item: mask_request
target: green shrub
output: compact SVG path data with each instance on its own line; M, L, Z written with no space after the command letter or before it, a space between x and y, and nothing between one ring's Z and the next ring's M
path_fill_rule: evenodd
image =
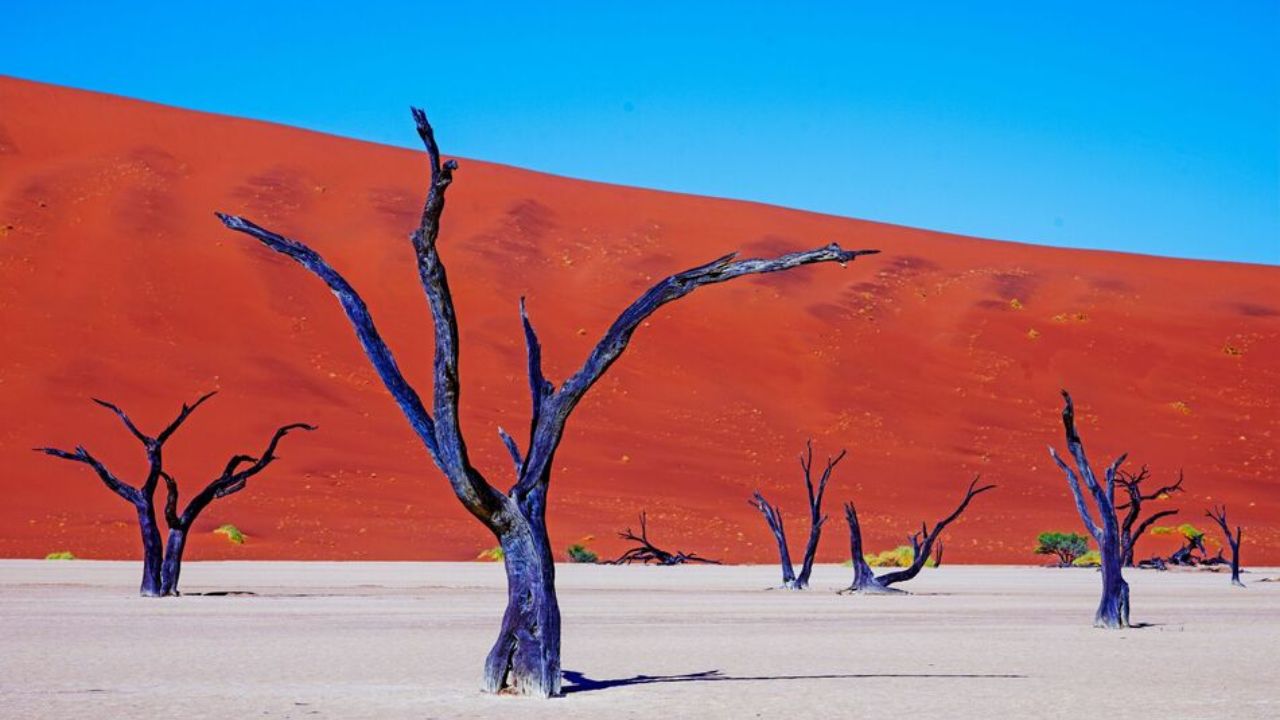
M495 546L485 550L478 554L477 559L484 561L491 561L491 562L504 560L505 556L504 552L501 546Z
M1072 561L1071 565L1074 567L1100 567L1101 563L1100 553L1095 550L1089 550Z
M598 555L581 544L571 544L567 550L567 556L570 563L580 563L593 564L599 561Z
M52 552L46 555L45 560L72 560L76 559L74 555L71 551L62 551Z
M224 524L213 531L214 534L220 534L225 536L230 543L237 544L244 544L246 537L238 528L231 524Z
M1088 538L1080 533L1044 532L1037 535L1037 546L1034 551L1037 554L1058 556L1060 566L1069 566L1078 558L1088 552Z

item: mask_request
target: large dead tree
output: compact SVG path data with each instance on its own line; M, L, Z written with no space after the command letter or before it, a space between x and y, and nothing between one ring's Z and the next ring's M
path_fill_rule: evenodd
M276 457L275 452L280 441L287 433L297 429L314 430L314 426L303 424L286 425L276 430L261 456L236 455L231 458L221 473L190 501L182 512L178 513L179 492L177 482L164 468L163 452L165 443L197 408L216 393L210 392L189 405L184 404L177 417L155 436L144 434L121 408L110 402L94 399L96 403L112 411L144 448L148 461L146 476L136 486L123 482L82 445L71 451L54 448L37 448L38 452L87 465L92 468L105 485L135 508L143 544L143 575L140 592L145 597L176 596L187 535L196 518L212 501L243 490L249 479L264 470ZM165 483L167 494L163 513L169 530L167 542L162 543L155 512L155 493L161 480Z
M800 571L797 576L792 563L781 509L769 503L758 489L748 503L761 512L778 545L784 589L802 590L808 587L813 565L823 526L828 518L822 511L823 497L833 469L846 454L845 449L833 458L829 457L815 489L812 474L812 441L808 441L805 452L799 458L805 481L809 511L809 532Z
M680 551L671 552L658 547L649 540L647 534L647 515L643 510L639 516L640 533L638 535L629 527L618 533L619 537L635 544L616 559L605 563L615 565L629 565L638 562L645 565L652 563L664 566L671 566L685 564L709 564L720 565L720 561L701 557L695 553Z
M1148 467L1144 464L1136 474L1121 470L1116 472L1116 483L1125 491L1129 498L1127 502L1116 507L1117 511L1124 510L1125 515L1121 522L1120 532L1122 553L1122 565L1129 567L1134 567L1134 547L1137 541L1155 522L1178 513L1178 509L1167 509L1156 512L1139 521L1143 503L1148 501L1161 500L1174 493L1182 491L1183 475L1180 470L1177 482L1170 485L1162 486L1148 492L1142 491L1142 483L1150 478Z
M1206 510L1206 516L1214 520L1221 529L1232 552L1231 561L1231 582L1233 586L1244 588L1245 586L1240 578L1240 560L1239 555L1242 532L1241 526L1237 525L1233 536L1227 517L1226 505Z
M547 697L560 694L560 616L554 585L554 562L544 519L553 458L562 438L568 418L584 395L622 354L635 331L659 308L702 287L750 275L788 270L808 264L831 262L843 265L875 250L845 250L836 244L768 259L737 260L733 253L666 278L649 289L622 312L587 357L582 367L557 387L543 373L540 344L522 299L519 310L527 349L527 367L532 399L530 429L525 452L507 432L498 429L516 467L516 480L508 492L499 491L472 465L459 421L458 321L437 242L448 187L459 164L453 160L443 162L428 117L416 108L412 111L429 159L430 182L419 226L410 235L420 280L432 314L435 346L432 409L428 409L400 370L363 301L351 284L310 247L236 216L217 214L228 228L252 236L268 248L292 258L323 281L336 296L375 370L463 505L494 534L503 549L508 581L508 604L498 639L486 659L483 690Z
M877 594L900 593L904 591L890 586L915 578L925 566L936 544L940 547L940 536L943 530L960 516L975 496L995 488L995 485L978 485L980 477L975 477L968 487L962 500L952 513L935 524L931 530L922 522L921 531L910 536L913 552L913 559L910 565L903 569L876 575L865 558L861 529L855 507L852 502L846 502L844 506L846 519L849 527L851 560L854 571L853 583L841 593ZM937 558L940 563L941 553L939 548Z
M1065 475L1079 514L1086 529L1098 545L1101 560L1102 596L1094 620L1095 628L1129 628L1130 597L1128 584L1123 577L1123 547L1115 500L1117 472L1128 455L1122 454L1106 469L1104 477L1105 486L1098 481L1089 462L1081 439L1076 429L1073 402L1068 392L1063 390L1064 405L1062 416L1068 450L1074 461L1075 469L1069 466L1057 453L1053 446L1049 446L1049 454ZM1081 478L1092 498L1099 519L1095 520L1086 500L1081 485Z

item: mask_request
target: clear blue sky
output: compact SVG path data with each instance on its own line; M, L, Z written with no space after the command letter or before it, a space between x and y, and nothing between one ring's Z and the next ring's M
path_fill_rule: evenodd
M0 73L261 119L393 144L415 143L406 108L411 102L427 107L446 152L594 180L736 198L1001 239L1171 255L1280 264L1280 2L1248 2L862 3L642 3L222 2L215 11L173 3L86 3L4 0Z

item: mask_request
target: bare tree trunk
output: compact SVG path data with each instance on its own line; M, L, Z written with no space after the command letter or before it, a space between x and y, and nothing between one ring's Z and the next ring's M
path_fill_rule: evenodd
M1231 531L1226 512L1226 505L1216 508L1212 508L1206 512L1206 516L1214 520L1221 529L1232 552L1231 565L1231 582L1233 586L1242 588L1246 587L1240 579L1240 545L1242 537L1242 527L1237 525L1234 536Z
M779 510L768 502L757 489L749 503L758 509L762 513L778 547L782 578L782 587L788 589L799 589L791 560L783 519Z
M161 572L161 594L165 596L179 596L178 586L184 550L188 532L186 528L170 528L167 540Z
M1129 627L1129 587L1122 574L1122 564L1118 546L1100 548L1102 581L1102 594L1094 623L1095 627L1112 629ZM1115 537L1111 542L1118 544L1119 538Z
M482 689L487 692L543 697L557 696L561 690L560 650L561 620L555 588L555 566L544 520L535 514L529 517L517 509L510 518L510 530L501 537L508 588L508 601L498 638L486 658Z
M137 513L143 548L143 574L139 593L144 597L158 597L164 594L161 574L163 551L163 547L155 516L153 505L147 501L137 506Z
M1102 593L1094 623L1095 627L1113 629L1129 627L1129 588L1123 577L1123 547L1120 524L1116 511L1115 492L1118 471L1127 456L1122 454L1105 470L1105 486L1098 481L1087 458L1083 443L1075 427L1073 402L1068 392L1063 390L1064 407L1062 417L1068 449L1076 466L1074 470L1060 458L1053 447L1049 447L1050 456L1064 473L1083 524L1098 545L1101 559L1102 581ZM1093 519L1081 486L1081 479L1092 497L1098 514L1098 520Z
M859 522L857 516L855 507L852 502L848 502L844 505L847 522L850 530L850 544L851 560L854 570L854 577L850 586L841 592L846 593L871 594L892 594L905 592L899 589L893 588L880 582L874 572L866 561Z

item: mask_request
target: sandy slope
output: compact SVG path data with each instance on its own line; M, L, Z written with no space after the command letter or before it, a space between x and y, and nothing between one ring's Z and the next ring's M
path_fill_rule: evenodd
M1062 479L1045 456L1045 444L1059 440L1057 388L1074 389L1095 458L1127 450L1164 480L1185 466L1191 494L1176 502L1193 521L1210 502L1226 501L1246 529L1246 558L1280 563L1280 436L1280 268L1044 248L961 237L756 205L593 184L466 160L452 189L441 243L462 320L463 421L478 465L504 488L511 472L495 428L522 429L529 423L516 300L527 295L554 380L573 370L618 311L651 281L732 250L761 255L838 241L885 252L846 268L820 267L709 288L659 313L576 413L559 456L550 503L551 530L557 548L590 534L606 554L620 551L613 533L647 507L657 536L676 546L733 561L767 561L773 551L764 524L745 501L760 486L797 521L802 494L794 456L809 435L820 451L852 450L830 488L833 503L857 497L870 547L895 546L921 519L941 516L977 471L1001 485L950 533L948 555L955 561L1026 562L1037 530L1078 527ZM494 543L461 509L369 369L332 298L313 277L218 226L213 210L236 212L311 242L361 288L412 381L429 391L430 330L406 238L422 196L424 161L416 152L0 77L0 493L0 555L36 557L61 549L86 557L131 557L138 552L129 509L83 471L30 453L33 445L85 443L128 476L139 467L139 450L110 416L87 402L88 395L115 399L149 427L167 421L180 402L215 387L223 393L173 441L168 458L187 494L234 452L257 451L275 424L308 419L322 432L290 439L271 475L207 512L189 551L194 558L467 559ZM234 547L207 532L225 521L239 525L251 541ZM847 551L835 524L820 557L839 561Z
M1151 626L1112 633L1089 628L1097 584L1096 573L1012 567L956 567L928 572L912 584L913 596L866 598L834 595L848 571L835 565L817 568L815 591L801 594L762 590L776 578L772 567L670 568L562 567L565 668L588 678L561 700L535 701L481 696L474 688L504 600L499 567L477 564L191 563L187 590L237 589L260 593L253 597L186 597L155 602L133 597L133 564L0 561L0 717L384 718L822 717L1075 718L1091 713L1110 718L1265 718L1280 715L1274 649L1280 645L1280 583L1255 582L1268 573L1252 573L1248 590L1233 590L1222 575L1131 572L1136 619Z

